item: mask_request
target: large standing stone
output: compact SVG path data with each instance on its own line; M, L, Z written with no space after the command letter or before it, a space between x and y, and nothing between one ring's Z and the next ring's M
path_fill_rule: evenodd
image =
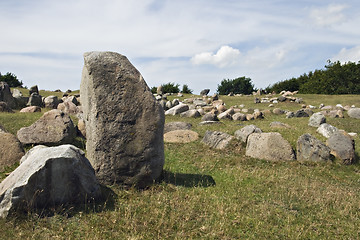
M4 132L0 130L0 172L4 171L4 168L8 166L12 166L14 164L19 161L24 154L24 151L21 144L17 138L13 135L9 133Z
M360 119L360 108L352 108L350 109L349 109L347 113L349 117L353 118Z
M262 133L262 130L256 126L254 125L248 125L239 130L235 131L234 135L237 139L242 141L242 142L246 143L248 138L250 134L255 133Z
M299 137L299 138L297 142L297 160L302 161L313 161L317 162L322 161L327 161L331 159L330 151L331 151L329 147L328 147L322 142L310 134L307 133Z
M224 149L229 145L231 141L234 137L226 133L215 131L206 131L203 140L202 138L202 143L203 143L211 147L212 148L220 149Z
M0 82L0 101L4 102L8 103L7 104L10 108L14 108L16 107L16 103L14 98L11 93L9 85L5 82Z
M328 138L326 143L330 148L333 155L342 160L344 164L352 164L355 160L355 143L347 133L343 131L336 131Z
M94 170L89 162L84 156L84 152L77 148L71 145L64 145L56 147L37 146L30 150L21 160L21 164L5 179L0 183L0 217L6 217L17 210L24 211L28 211L34 209L41 209L60 205L64 205L76 203L85 203L91 200L101 198L101 189L95 177Z
M326 119L323 113L319 112L314 114L309 118L309 120L308 125L314 127L319 127L321 124L326 123Z
M42 97L37 93L35 92L31 94L28 101L27 106L37 106L42 107Z
M201 96L205 96L209 94L208 93L210 92L210 89L203 89L200 93Z
M72 143L76 135L76 130L70 117L61 111L56 109L44 113L42 117L30 126L21 128L17 133L17 136L21 143L26 144L35 144L54 145L58 145L68 143Z
M29 96L33 93L35 93L39 95L39 92L38 87L39 86L35 85L31 87L30 86L29 92Z
M125 56L112 52L90 52L84 54L84 65L80 90L86 128L87 142L86 146L88 158L94 168L99 181L105 184L119 183L126 185L135 185L139 187L143 187L151 183L160 176L164 163L164 145L163 141L164 119L164 111L155 99L149 88L140 73L129 61Z
M282 137L280 133L274 132L268 133L254 133L249 135L247 143L246 152L246 156L273 161L279 161L284 160L286 161L295 160L294 152L290 144Z

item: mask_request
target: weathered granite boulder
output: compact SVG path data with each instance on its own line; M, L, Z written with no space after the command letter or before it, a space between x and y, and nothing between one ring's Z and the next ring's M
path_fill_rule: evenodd
M59 103L57 107L57 109L62 111L67 114L72 115L70 114L75 114L79 113L79 107L74 104L74 103L70 101L66 101L68 102Z
M31 94L28 101L27 106L37 106L42 107L42 97L37 93L35 92Z
M89 162L84 156L84 152L77 148L71 145L64 145L56 147L37 146L30 150L21 160L21 164L6 178L0 183L0 217L6 217L17 211L30 211L34 209L44 209L55 206L82 203L101 198L101 189L96 179L93 168Z
M173 130L175 131L171 131L164 134L164 142L175 143L187 143L192 142L198 140L199 136L198 133L195 132L190 130Z
M262 133L262 130L256 126L254 125L248 125L239 130L235 131L234 136L239 140L245 143L246 143L248 138L250 134L255 133Z
M150 184L161 175L164 163L164 151L163 134L165 117L163 110L154 97L140 73L129 61L125 56L112 52L89 52L84 54L84 65L80 89L83 112L86 128L87 142L86 146L88 158L95 170L97 177L101 183L108 184L118 183L126 186L133 185L140 187L144 187Z
M309 117L310 115L303 109L299 109L301 110L296 111L294 115L294 117L298 117L296 118L303 117Z
M273 113L276 115L280 115L285 113L285 111L284 111L279 108L275 108L274 110L273 108Z
M176 115L184 112L189 110L189 106L186 104L179 104L171 108L165 112L165 115Z
M215 131L206 131L204 136L202 140L202 144L203 143L211 147L211 148L220 149L224 149L229 145L231 141L234 137L226 133Z
M206 113L204 116L203 116L201 120L204 121L219 121L219 119L218 119L216 114L211 112Z
M39 86L35 85L31 87L30 86L29 92L29 96L33 94L31 93L35 93L39 95L39 92L38 87Z
M352 118L360 119L360 108L350 108L347 112L348 116Z
M171 131L178 130L190 130L192 126L192 124L191 123L181 122L169 122L164 125L164 134Z
M314 114L309 118L309 120L308 125L314 127L319 127L321 124L326 123L326 119L323 113L319 112Z
M200 93L201 96L205 96L209 94L208 93L210 92L210 89L203 89Z
M46 97L44 100L44 106L47 108L56 109L58 107L59 101L57 96L54 96L53 95Z
M344 118L343 110L337 109L339 110L329 110L321 111L321 113L325 116L327 116L333 118Z
M30 107L26 107L20 110L21 113L28 113L41 112L41 108L37 106L28 106Z
M0 102L5 102L8 106L8 107L12 109L16 107L16 103L14 98L11 93L9 85L5 82L0 82Z
M246 148L246 156L273 161L288 161L295 160L294 152L291 146L288 141L283 138L280 133L274 132L268 133L254 133L249 135Z
M331 160L330 148L328 147L322 142L310 134L307 133L299 137L298 141L297 142L297 152L296 156L298 161L316 161L314 162L326 161Z
M0 101L0 112L14 113L14 111L10 108L6 102Z
M12 165L20 161L21 158L24 154L25 153L20 142L19 141L15 136L9 133L0 130L0 172L4 171L4 168Z
M335 132L339 130L335 127L329 124L325 123L322 124L318 127L317 132L324 136L324 137L328 138Z
M42 144L51 146L55 145L59 145L67 143L72 143L76 135L76 131L73 123L70 117L61 111L56 109L54 109L47 112L38 120L30 126L21 128L17 133L17 137L22 144Z
M344 131L336 131L328 138L326 143L329 147L331 149L331 153L336 157L340 159L341 159L344 164L350 164L354 163L355 159L355 144L351 137Z
M242 113L235 113L232 117L233 120L236 121L246 121L246 115Z
M86 131L85 122L81 117L78 121L77 127L79 131L84 138L86 138Z
M180 113L180 117L195 118L199 117L201 116L199 112L197 111L199 110L193 109Z

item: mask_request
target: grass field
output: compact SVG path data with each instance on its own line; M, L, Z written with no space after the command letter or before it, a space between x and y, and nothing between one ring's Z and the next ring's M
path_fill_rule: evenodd
M295 147L298 137L305 133L310 133L325 142L325 139L316 133L316 129L307 126L308 118L298 118L286 119L285 116L267 115L265 119L246 122L223 121L221 125L199 126L200 119L181 118L177 116L166 117L166 122L177 121L191 122L193 129L201 135L198 141L186 144L165 144L165 163L163 180L145 190L123 189L116 186L107 186L108 199L103 204L82 206L78 208L60 207L54 210L55 215L46 217L33 213L23 216L0 221L0 238L7 239L190 239L360 239L360 163L344 167L339 161L326 163L272 162L246 157L244 146L234 141L227 150L217 150L211 149L200 142L206 130L217 130L231 134L248 124L255 124L265 132L278 131ZM317 106L321 103L328 105L355 105L360 107L360 97L352 95L340 96L298 95L304 99L305 103ZM15 134L17 130L23 126L28 126L42 115L38 113L31 115L0 113L0 123L9 131ZM344 119L327 118L327 122L346 131L360 133L360 120L349 118L346 114ZM254 97L233 97L221 96L227 106L244 104L248 108L268 109L268 104L253 104ZM273 120L289 124L293 128L287 129L271 129L269 125ZM293 111L300 109L300 105L293 103L280 103L276 107ZM358 136L355 140L357 156L360 152ZM0 177L6 177L3 172Z

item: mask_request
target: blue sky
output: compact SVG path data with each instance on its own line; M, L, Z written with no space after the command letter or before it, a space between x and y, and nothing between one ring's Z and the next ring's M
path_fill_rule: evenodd
M126 55L143 76L150 87L172 82L182 85L186 84L197 93L206 88L210 88L213 94L217 87L223 78L250 77L256 88L264 88L276 82L298 76L313 70L323 68L328 60L346 62L358 62L360 58L360 13L360 2L353 0L332 1L316 0L308 1L254 0L250 1L232 0L170 0L126 0L64 0L60 1L38 0L1 0L0 5L0 73L13 72L29 87L36 84L42 89L53 90L79 89L83 64L83 53L89 51L113 51Z

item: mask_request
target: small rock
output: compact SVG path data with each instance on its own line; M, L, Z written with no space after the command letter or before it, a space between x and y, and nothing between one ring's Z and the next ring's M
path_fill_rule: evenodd
M199 112L195 109L191 109L193 110L190 110L180 113L180 117L195 118L199 117L201 116Z
M19 111L22 113L28 113L41 112L41 108L37 106L31 106L24 108Z
M177 105L173 107L165 112L165 115L176 115L189 110L189 106L186 104L180 104L178 105Z
M171 131L178 130L187 130L191 129L192 125L191 123L181 122L169 122L164 125L164 134Z
M199 136L198 133L195 132L190 130L173 130L175 131L171 131L164 134L164 142L175 143L187 143L192 142L198 140Z
M236 121L246 121L246 115L242 113L235 113L232 117L233 120Z
M298 117L296 118L303 117L309 117L309 115L304 109L300 109L302 110L297 110L299 111L295 112L294 117Z
M201 120L204 121L219 121L219 120L216 114L210 112L208 113L207 113L203 116Z

